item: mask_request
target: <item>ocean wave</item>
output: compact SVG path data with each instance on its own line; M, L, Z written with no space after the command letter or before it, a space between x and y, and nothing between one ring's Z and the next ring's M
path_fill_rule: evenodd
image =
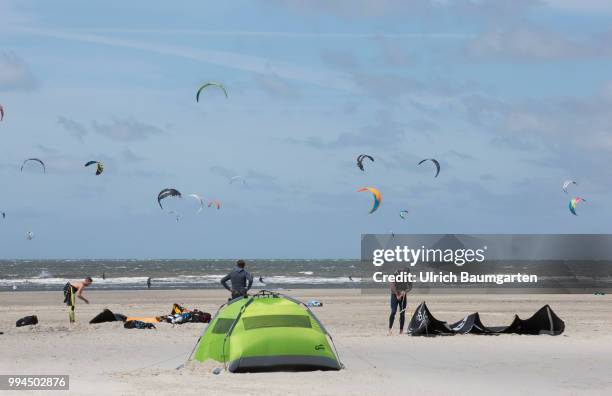
M48 271L46 269L42 269L38 275L37 278L51 278L52 276L52 274Z
M271 283L274 284L339 284L359 282L362 278L353 278L353 282L347 277L308 277L276 276L272 276L264 278L264 283L267 284Z
M348 277L277 276L270 276L263 279L263 283L256 279L253 284L257 285L280 284L286 285L297 284L303 285L340 284L347 284L360 282L361 278L355 278L351 281ZM182 275L178 276L152 278L152 283L158 285L164 285L168 286L177 285L218 284L223 277L222 275ZM59 286L75 279L60 278L58 277L35 277L33 278L5 279L0 279L0 287L47 286ZM118 277L102 279L101 277L94 277L92 288L101 287L137 285L145 285L147 281L148 277L142 276L134 276L130 277Z

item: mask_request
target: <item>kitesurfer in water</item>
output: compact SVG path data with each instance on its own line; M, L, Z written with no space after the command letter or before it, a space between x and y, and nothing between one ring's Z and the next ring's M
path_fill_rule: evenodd
M151 277L148 277L147 280L147 288L150 289L151 287Z
M76 297L82 300L87 304L89 304L89 300L82 295L85 288L92 284L93 281L91 277L87 277L82 281L75 281L66 283L63 290L64 294L64 303L68 304L69 310L69 317L70 323L75 323L75 315Z
M237 260L235 268L231 272L221 279L221 283L225 289L231 292L231 296L230 300L233 299L246 296L253 283L253 278L251 274L245 270L246 264L244 260ZM226 283L231 280L231 287Z

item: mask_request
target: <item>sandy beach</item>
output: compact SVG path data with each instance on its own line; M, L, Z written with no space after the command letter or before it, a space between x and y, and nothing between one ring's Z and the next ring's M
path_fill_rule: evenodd
M180 368L196 343L205 325L195 324L175 325L160 323L155 330L125 330L120 323L88 324L88 320L105 308L128 315L151 316L168 313L174 302L214 313L226 296L222 291L90 291L91 305L77 304L77 325L69 326L61 292L0 292L0 340L0 372L8 374L70 374L70 394L87 395L122 394L128 395L219 394L266 395L415 394L609 394L612 390L612 335L609 330L612 324L612 300L610 296L570 295L411 295L408 320L417 302L426 300L431 312L440 320L455 321L474 311L479 311L486 325L504 325L511 322L514 312L526 318L547 302L566 323L565 334L556 337L507 335L493 336L460 335L449 337L423 338L385 334L389 309L387 296L362 296L357 290L322 290L296 290L286 292L301 299L317 298L325 303L314 311L333 336L345 369L339 372L229 374L212 375L211 370L221 364L200 364L191 362ZM29 314L37 314L41 324L30 328L15 328L15 320Z

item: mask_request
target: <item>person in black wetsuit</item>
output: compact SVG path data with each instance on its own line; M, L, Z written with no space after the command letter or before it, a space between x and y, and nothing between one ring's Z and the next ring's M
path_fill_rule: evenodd
M75 315L76 297L82 300L87 304L89 304L89 300L82 295L84 289L90 285L93 281L91 277L87 277L82 281L67 282L64 287L63 291L64 295L64 303L68 304L69 310L69 317L70 323L75 323Z
M390 300L391 312L389 318L389 335L391 335L393 326L398 308L400 309L399 318L399 323L400 327L399 334L403 334L403 331L405 323L405 312L407 308L407 299L406 295L411 289L411 283L407 282L394 282L390 283L390 289L391 293ZM401 272L409 273L409 268L402 271L398 270L394 273L397 277Z
M221 279L221 283L227 290L231 292L231 296L230 300L235 298L247 296L249 290L253 283L253 278L251 274L245 270L246 264L244 260L237 260L235 268L231 272ZM231 287L226 283L231 280Z

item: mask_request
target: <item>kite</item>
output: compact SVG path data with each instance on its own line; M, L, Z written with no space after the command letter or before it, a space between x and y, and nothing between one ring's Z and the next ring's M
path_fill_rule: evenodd
M187 196L195 198L199 203L200 205L198 210L197 213L200 213L203 209L204 205L204 201L199 195L195 194L190 194Z
M578 203L587 201L580 197L575 197L577 198L572 198L569 203L569 208L570 212L574 215L577 215L576 210L575 212Z
M181 198L182 197L181 193L177 190L172 188L166 188L159 192L157 200L160 207L163 211L163 208L160 201L168 197L177 197Z
M221 202L217 200L213 200L209 202L208 205L209 209L211 207L215 207L216 209L220 209L221 207Z
M408 210L400 210L399 215L402 219L405 219L409 213Z
M567 189L570 184L576 185L577 183L575 181L571 180L567 180L565 181L564 181L562 189L566 194L568 193Z
M24 160L21 166L21 171L23 171L25 165L30 161L37 162L42 166L44 174L45 172L46 174L46 167L43 161L37 158L32 158Z
M6 213L4 212L0 212L3 219L7 218L6 217Z
M371 214L372 213L377 210L380 205L382 198L380 191L378 189L371 187L364 187L357 190L357 192L361 192L368 191L372 193L374 199L374 203L372 208L369 213Z
M4 116L4 107L3 109L2 105L0 105L0 121L2 121Z
M432 158L428 159L424 159L419 162L418 165L420 165L426 161L431 161L435 164L436 168L436 173L434 177L438 177L438 175L440 171L440 163L435 159Z
M244 177L239 175L237 175L230 178L230 184L233 184L235 181L242 180L242 184L246 184L246 181Z
M228 98L228 94L227 91L223 85L219 83L215 82L208 82L204 84L198 89L196 96L196 101L199 102L199 98L202 91L207 88L210 87L216 87L222 90L226 98Z
M363 160L366 158L373 162L374 162L374 158L372 156L365 154L360 154L357 158L357 164L358 168L362 171L365 171L363 164Z
M34 236L32 232L28 231L26 234L26 239L28 240L32 240Z
M86 167L90 166L94 164L97 164L96 175L100 175L104 170L104 166L102 162L98 161L88 161L84 166Z

